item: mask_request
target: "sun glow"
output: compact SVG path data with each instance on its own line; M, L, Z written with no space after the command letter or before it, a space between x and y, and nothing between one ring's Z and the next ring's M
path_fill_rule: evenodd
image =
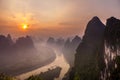
M28 25L27 24L23 24L22 27L23 31L24 30L28 29Z

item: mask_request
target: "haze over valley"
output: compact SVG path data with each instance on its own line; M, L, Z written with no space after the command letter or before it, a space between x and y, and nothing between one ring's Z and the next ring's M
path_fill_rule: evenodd
M0 80L120 80L120 0L0 0Z

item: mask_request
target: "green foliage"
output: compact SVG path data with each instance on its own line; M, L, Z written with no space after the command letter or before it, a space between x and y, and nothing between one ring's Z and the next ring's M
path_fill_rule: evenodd
M74 79L75 80L80 80L80 76L76 73Z
M0 76L0 80L16 80L16 79L10 76L4 75L6 74L1 73Z
M117 67L119 67L120 69L120 56L117 56L115 60L115 61L117 65Z
M105 37L106 45L110 50L112 52L117 52L117 49L120 48L120 20L113 17L112 17L108 19L107 22L105 30Z
M39 75L37 76L31 76L27 79L25 80L42 80L40 76Z
M120 80L120 56L118 56L115 58L115 62L117 66L117 67L112 70L111 69L111 73L110 80Z
M108 19L107 22L105 30L105 37L104 35L105 41L105 45L108 49L110 52L107 53L111 55L109 55L107 56L108 62L107 66L109 67L107 69L106 67L107 73L106 74L108 79L106 80L120 80L120 56L117 55L120 53L120 20L113 17L112 17ZM115 54L116 58L115 56L115 59L112 59L112 55ZM109 75L110 72L110 77ZM117 68L116 66L117 64Z

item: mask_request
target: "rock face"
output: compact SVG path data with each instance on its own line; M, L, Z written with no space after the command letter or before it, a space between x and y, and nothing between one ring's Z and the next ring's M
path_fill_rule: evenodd
M104 31L105 27L103 23L102 23L98 17L93 17L89 22L86 28L84 36L82 40L82 41L78 47L76 51L75 58L75 77L73 78L79 78L81 80L99 80L100 78L100 74L103 69L104 69L104 64L105 66L104 61Z
M112 17L108 19L107 20L105 31L105 45L107 49L106 54L107 66L106 70L107 72L105 77L106 79L104 80L120 80L120 75L119 77L120 69L120 55L119 57L120 51L120 19L114 18L116 17ZM111 56L114 55L114 58ZM115 67L116 64L117 67Z
M65 43L63 48L63 52L67 62L69 63L71 67L74 65L74 59L75 51L80 43L81 42L81 38L80 37L76 35L70 42L70 39L68 38Z
M114 52L118 50L117 49L118 45L120 48L120 20L115 18L116 17L112 17L108 19L107 20L105 31L105 38L107 46L107 47L111 47L110 48L113 53L116 53ZM116 43L117 43L117 44L116 45Z
M71 43L71 47L73 50L77 50L76 49L79 45L81 41L81 38L80 37L76 35L72 40Z

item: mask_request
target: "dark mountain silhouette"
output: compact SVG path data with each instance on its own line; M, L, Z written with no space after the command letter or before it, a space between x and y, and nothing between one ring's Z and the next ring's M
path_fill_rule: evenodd
M70 48L70 44L71 44L70 38L68 38L65 43L64 46L65 50L67 48Z
M7 53L12 54L16 53L17 49L19 51L23 51L23 53L25 49L30 49L28 50L33 49L35 49L32 39L31 40L30 36L22 37L18 38L15 43L13 41L10 34L8 34L7 37L3 35L0 35L0 54L9 54Z
M70 72L69 76L73 76L74 77L69 77L69 80L72 80L76 78L78 80L99 80L100 78L101 72L104 71L105 64L104 59L104 34L105 26L100 20L98 17L93 17L89 22L87 25L85 32L85 33L81 42L76 50L75 59L75 63L74 68L71 69Z
M120 55L119 57L120 51L120 20L115 18L116 17L112 17L108 19L107 20L105 31L105 45L108 51L106 53L106 59L108 63L106 69L107 72L105 78L107 80L119 80L120 78L119 74L120 72ZM112 57L114 54L114 58ZM118 67L115 67L116 66Z
M10 45L13 45L14 43L10 34L9 35L8 33L7 38L9 41Z
M58 47L60 49L63 47L64 43L65 43L63 38L60 38L56 39L52 37L49 37L47 41L47 44L54 47Z
M77 35L71 40L68 38L66 41L62 38L54 39L56 38L50 37L48 38L47 43L49 45L56 48L57 49L63 52L64 55L67 61L70 65L71 66L73 66L74 62L74 58L75 52L77 48L81 41L81 38Z
M30 36L25 36L27 37L21 37L16 40L15 46L20 49L22 48L23 49L35 48L32 40Z
M69 38L67 39L64 45L64 49L68 51L75 51L80 43L81 42L81 38L80 37L76 35L70 42L70 39Z
M71 43L71 47L73 50L77 50L76 49L80 43L81 42L81 38L80 37L76 35L72 40Z
M53 37L49 37L47 41L47 44L51 45L55 44L55 39Z
M64 44L64 39L60 38L59 37L56 41L56 45L61 46L65 45Z
M6 53L7 50L8 52L11 48L13 44L13 42L9 34L8 37L3 36L5 35L0 35L0 54Z
M67 39L64 45L63 50L62 50L66 59L70 65L72 67L74 63L74 59L75 51L80 43L81 42L81 38L80 37L76 35L70 42L70 39L69 38Z
M116 17L112 17L108 19L107 20L105 31L105 37L106 43L108 48L109 46L112 52L113 50L114 54L117 49L117 46L120 46L120 41L119 43L120 39L120 20L115 18ZM117 44L116 45L116 43L117 43Z

